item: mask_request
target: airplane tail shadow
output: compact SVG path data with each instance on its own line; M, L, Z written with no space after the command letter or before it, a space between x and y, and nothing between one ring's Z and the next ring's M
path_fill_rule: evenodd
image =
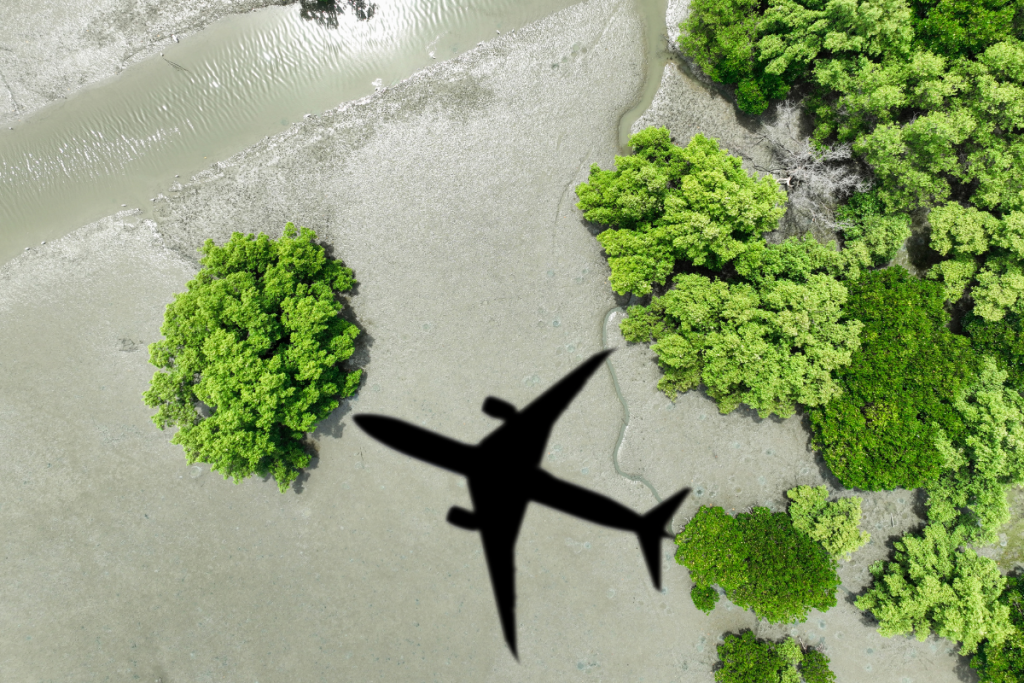
M687 487L661 503L643 516L643 525L638 534L642 551L656 589L661 590L661 540L666 537L674 538L665 532L665 527L690 491Z

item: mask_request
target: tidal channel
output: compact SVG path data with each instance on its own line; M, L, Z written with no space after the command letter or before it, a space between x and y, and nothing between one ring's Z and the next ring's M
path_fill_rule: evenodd
M452 58L501 33L507 33L573 4L573 0L382 0L374 17L362 22L350 12L339 15L338 27L330 28L301 18L298 4L224 18L159 54L133 65L118 76L82 90L66 100L48 105L0 132L0 264L26 248L59 237L102 217L139 208L138 218L151 218L150 201L180 177L187 177L301 120L304 115L319 113L398 82L435 61ZM630 124L647 108L657 90L667 55L665 17L667 0L634 0L646 24L647 77L642 98L621 120L619 138L624 151Z

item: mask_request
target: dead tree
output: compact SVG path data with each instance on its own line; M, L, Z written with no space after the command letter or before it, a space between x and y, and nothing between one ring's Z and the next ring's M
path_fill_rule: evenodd
M839 203L854 191L863 192L869 190L869 183L852 159L850 144L831 146L820 152L811 147L809 138L800 135L800 106L788 100L779 104L775 119L771 124L762 123L760 137L770 148L774 158L774 168L760 170L772 175L788 193L787 211L779 231L771 234L772 241L780 241L792 235L810 232L821 241L830 241L844 226L835 219L835 210Z

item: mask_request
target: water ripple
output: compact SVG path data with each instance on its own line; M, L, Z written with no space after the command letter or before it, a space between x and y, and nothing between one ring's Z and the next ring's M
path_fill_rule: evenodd
M318 112L372 93L375 80L389 86L433 62L431 55L444 60L473 47L479 42L549 15L576 0L395 0L381 7L370 21L357 21L351 12L339 16L339 28L331 29L300 19L297 5L227 17L108 81L86 89L15 124L13 131L0 131L0 262L11 258L24 244L53 238L117 210L123 203L148 210L148 199L167 187L173 174L191 174L241 150L311 112Z

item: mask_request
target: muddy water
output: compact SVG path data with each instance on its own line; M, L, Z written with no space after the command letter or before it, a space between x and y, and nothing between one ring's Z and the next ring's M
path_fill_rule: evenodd
M668 0L636 0L636 7L644 23L645 37L646 72L643 91L638 101L620 120L618 135L621 154L629 154L628 140L633 124L647 111L654 99L661 84L663 71L670 58L668 29L666 23L666 15L668 8Z
M298 6L275 7L251 14L229 17L112 79L50 106L0 132L0 263L42 240L54 239L100 217L139 207L146 218L152 198L181 176L185 177L235 153L313 113L317 113L393 84L436 60L448 59L500 33L508 32L573 4L575 0L388 0L370 21L359 21L350 13L339 16L339 27L331 29L300 18ZM647 27L648 75L644 98L636 104L631 121L644 110L658 87L663 59L665 0L636 0ZM619 141L624 146L629 126L625 121Z

